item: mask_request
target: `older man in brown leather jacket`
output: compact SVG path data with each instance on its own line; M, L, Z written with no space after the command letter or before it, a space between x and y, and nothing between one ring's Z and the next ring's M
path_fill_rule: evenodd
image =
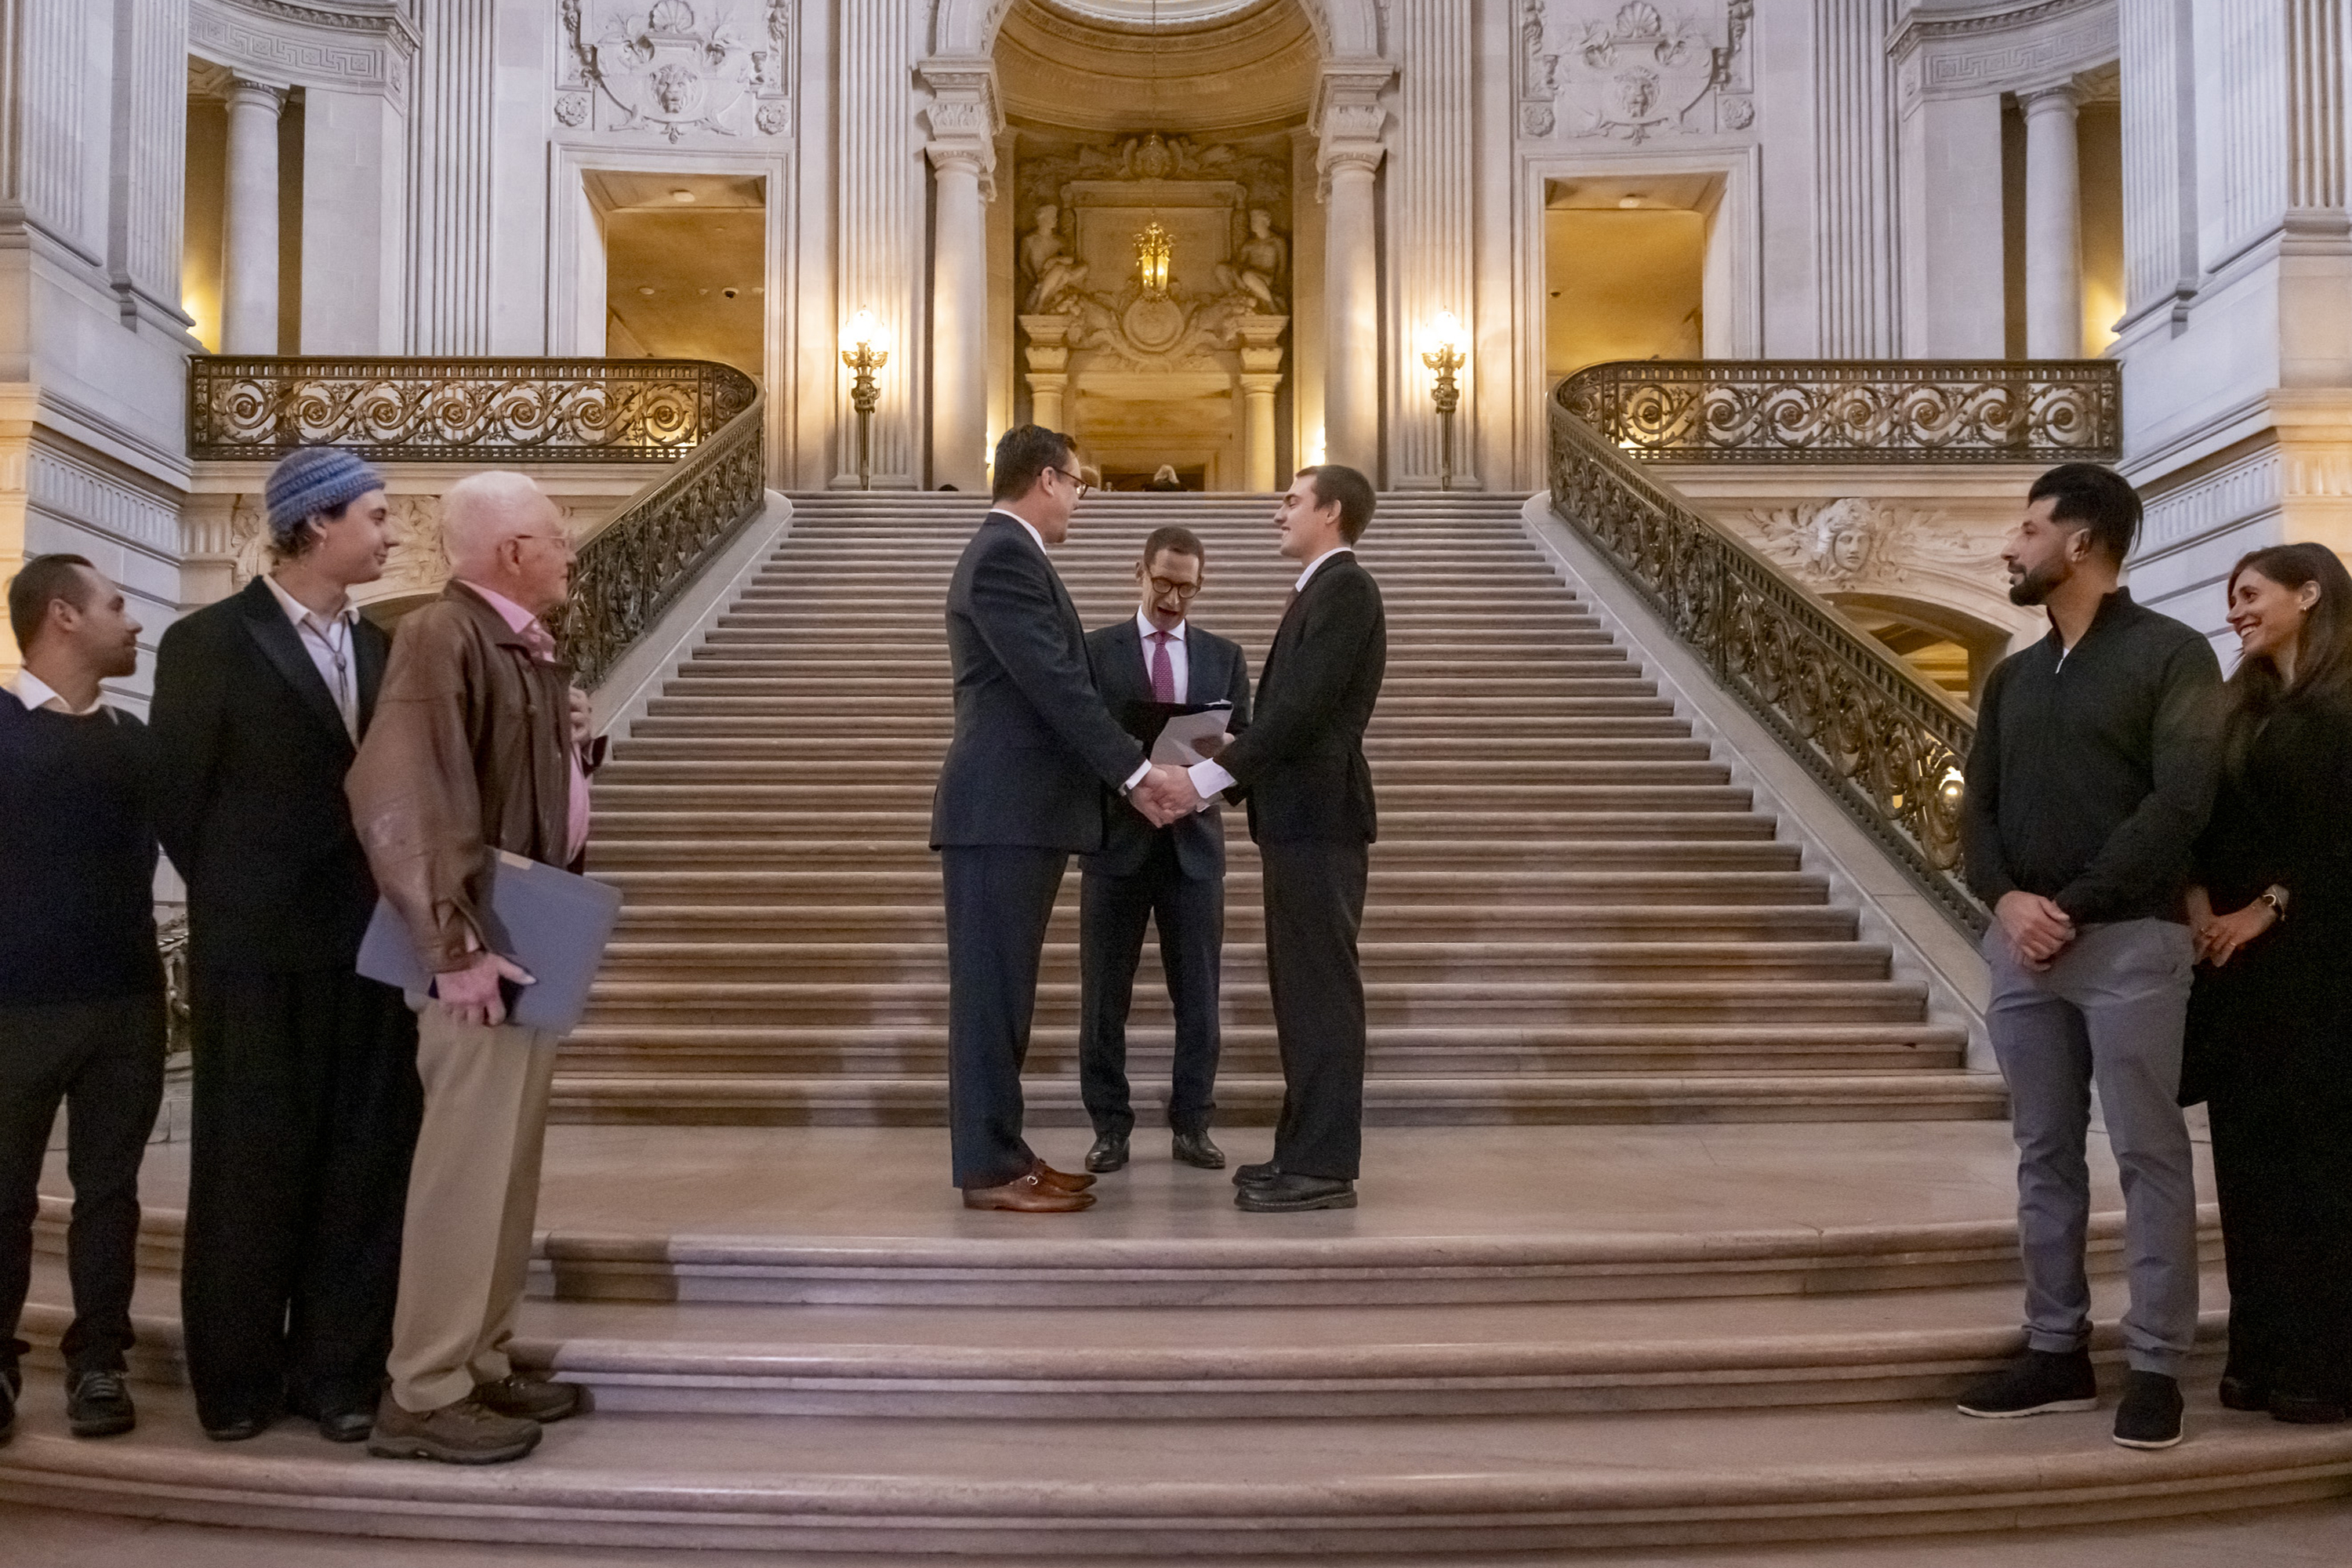
M478 914L489 856L502 850L562 867L581 861L589 821L584 755L585 704L542 621L566 600L573 548L556 508L526 476L492 472L467 478L444 496L444 539L454 574L441 598L413 612L400 626L370 730L347 778L353 811L378 887L403 919L435 982L435 999L415 998L425 1109L408 1196L389 1387L379 1406L369 1448L380 1456L486 1465L521 1458L538 1444L541 1426L585 1407L580 1388L516 1373L507 1355L534 1228L544 1120L559 1037L506 1022L500 983L529 984L529 976L483 942Z

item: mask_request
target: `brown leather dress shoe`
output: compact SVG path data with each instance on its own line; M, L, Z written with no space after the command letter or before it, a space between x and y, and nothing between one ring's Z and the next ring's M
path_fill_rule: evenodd
M1065 1173L1054 1169L1039 1159L1033 1168L1033 1174L1036 1175L1044 1185L1052 1190L1070 1194L1085 1192L1096 1184L1097 1179L1094 1174Z
M1034 1169L1014 1181L995 1186L962 1189L966 1208L1031 1213L1073 1213L1091 1207L1097 1200L1092 1193L1065 1191L1045 1184L1043 1169Z

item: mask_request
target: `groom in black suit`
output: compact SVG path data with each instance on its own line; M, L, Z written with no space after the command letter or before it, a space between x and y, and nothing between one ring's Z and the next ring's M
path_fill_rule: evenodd
M945 614L954 679L955 726L935 794L930 845L941 853L950 975L949 1072L954 1177L968 1207L1035 1213L1073 1212L1091 1205L1093 1176L1055 1172L1024 1140L1020 1072L1028 1045L1043 942L1068 855L1101 849L1108 813L1135 808L1163 823L1180 813L1169 799L1182 773L1151 768L1142 745L1113 719L1093 684L1081 620L1045 552L1065 539L1077 501L1087 492L1069 437L1034 425L1013 427L998 442L992 476L994 506L963 552L950 587Z
M1113 816L1103 849L1085 860L1081 902L1080 1076L1083 1097L1097 1137L1086 1160L1089 1172L1116 1172L1127 1163L1134 1119L1126 1071L1125 1031L1147 921L1157 920L1162 962L1175 1018L1174 1061L1169 1114L1175 1159L1202 1169L1221 1169L1225 1157L1208 1136L1219 1047L1220 964L1223 933L1224 829L1221 813L1207 809L1159 829L1131 812ZM1239 645L1191 624L1190 610L1203 583L1204 550L1196 534L1171 525L1150 534L1136 571L1141 604L1136 615L1090 633L1086 640L1097 686L1111 710L1139 740L1151 741L1169 705L1231 704L1226 734L1240 734L1249 723L1250 680Z
M1381 598L1371 574L1354 560L1353 547L1370 520L1376 497L1367 478L1350 468L1326 465L1301 470L1276 512L1281 554L1302 566L1262 670L1253 725L1215 758L1193 765L1172 798L1180 806L1236 785L1247 794L1250 824L1263 868L1268 973L1286 1088L1272 1161L1237 1171L1237 1206L1255 1213L1356 1206L1366 1049L1365 1008L1357 946L1376 824L1372 785L1361 742L1384 676L1385 632Z

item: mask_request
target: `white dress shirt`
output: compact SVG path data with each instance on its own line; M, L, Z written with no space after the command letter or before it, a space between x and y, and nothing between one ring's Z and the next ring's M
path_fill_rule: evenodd
M27 710L45 709L68 716L82 717L97 713L105 706L102 693L87 707L78 710L71 707L63 697L27 669L21 669L5 684Z
M1237 781L1217 760L1210 759L1192 765L1187 770L1195 791L1205 802L1223 791L1234 787ZM1302 594L1313 575L1323 564L1342 553L1352 553L1352 546L1341 545L1320 554L1308 563L1294 583L1293 595Z
M305 650L336 703L347 732L356 744L359 735L359 697L353 638L359 610L348 601L331 616L322 616L297 600L271 576L263 577L296 631Z
M1182 621L1169 634L1166 647L1173 679L1173 701L1180 704L1187 702L1189 688L1188 621ZM1149 686L1157 645L1153 640L1161 635L1146 612L1139 608L1136 618L1141 635L1146 679Z

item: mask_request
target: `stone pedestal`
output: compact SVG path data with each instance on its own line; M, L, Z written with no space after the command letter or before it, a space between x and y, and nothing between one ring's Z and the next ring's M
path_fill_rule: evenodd
M1278 342L1289 318L1274 316L1250 316L1236 324L1243 342L1239 352L1242 368L1238 383L1244 404L1244 485L1250 490L1271 491L1278 489L1276 458L1276 400L1283 379L1281 372L1284 352Z
M1065 430L1069 353L1066 335L1076 323L1076 317L1057 313L1019 316L1020 328L1027 340L1025 380L1032 395L1032 422L1050 429Z

